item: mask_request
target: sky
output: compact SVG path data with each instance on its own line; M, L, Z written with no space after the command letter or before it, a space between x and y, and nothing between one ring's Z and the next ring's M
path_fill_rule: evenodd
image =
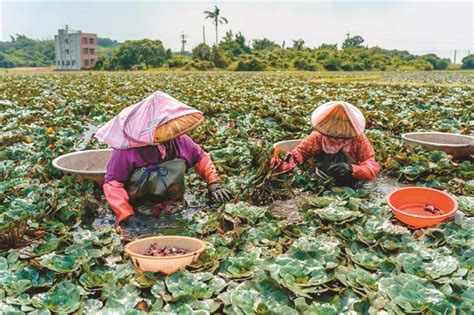
M181 50L180 35L184 32L187 36L187 51L202 41L202 28L204 24L207 43L213 43L215 36L214 28L210 20L206 20L203 11L211 10L215 4L221 9L221 14L228 19L229 23L218 28L220 37L228 30L241 31L248 40L266 37L280 44L285 41L287 46L291 44L293 39L303 38L308 47L318 46L322 43L336 43L340 46L347 33L363 36L367 46L377 46L389 49L404 49L416 54L435 53L440 56L453 59L455 50L457 50L457 63L470 51L474 53L474 1L455 2L451 1L365 1L308 1L304 2L286 1L265 1L261 2L249 1L135 1L108 0L96 1L18 1L0 0L0 40L7 41L14 34L23 34L29 37L39 39L53 38L58 29L68 24L70 28L98 34L99 37L107 37L121 41L142 38L160 39L166 47L176 51Z

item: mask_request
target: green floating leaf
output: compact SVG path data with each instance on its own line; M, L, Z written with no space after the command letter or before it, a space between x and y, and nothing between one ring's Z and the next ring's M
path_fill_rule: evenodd
M452 274L458 267L458 262L455 257L451 256L450 251L444 248L438 249L426 249L412 253L402 253L397 257L400 261L405 272L421 277L429 279L435 279Z
M454 312L454 306L449 302L444 294L438 290L436 288L433 284L426 280L413 275L403 273L395 276L382 278L379 283L379 289L384 294L395 304L407 312L422 312L429 311L444 314Z
M31 301L34 306L40 308L44 307L52 312L63 313L68 313L73 312L79 308L80 304L80 291L77 285L76 285L70 281L63 281L56 285L49 291L45 293L38 294L32 297Z
M174 273L166 278L165 282L168 289L171 294L175 298L185 295L193 296L199 299L204 298L211 298L215 294L221 291L226 286L226 282L222 278L214 276L212 273L205 272L195 273L196 274L186 271Z

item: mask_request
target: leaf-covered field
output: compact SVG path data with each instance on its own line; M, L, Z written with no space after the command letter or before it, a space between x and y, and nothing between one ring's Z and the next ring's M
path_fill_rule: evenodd
M473 72L352 74L198 73L82 73L2 74L0 78L1 137L0 142L0 313L21 314L77 313L106 314L174 313L185 314L227 313L232 314L289 314L390 313L469 314L474 308L474 197L474 167L471 161L454 161L444 153L404 147L400 137L403 132L429 130L474 134ZM98 200L92 184L71 176L64 176L50 165L57 155L79 150L102 147L99 143L82 138L87 126L99 126L127 106L158 90L164 91L204 112L207 121L191 134L212 156L227 186L234 191L239 201L220 208L205 208L186 222L186 234L202 238L208 242L208 252L192 267L167 277L137 272L122 251L125 240L110 227L91 228L92 219L101 211L107 211L105 200ZM269 148L277 141L304 137L311 131L309 116L318 104L337 99L348 101L360 107L366 115L368 136L373 143L384 176L408 183L443 189L457 196L461 208L454 219L429 230L412 231L393 218L380 193L370 189L336 188L318 181L308 172L298 171L288 180L272 181L267 177ZM288 222L268 209L272 199L303 193L310 196L300 207L303 223ZM205 184L190 170L188 192L205 201Z

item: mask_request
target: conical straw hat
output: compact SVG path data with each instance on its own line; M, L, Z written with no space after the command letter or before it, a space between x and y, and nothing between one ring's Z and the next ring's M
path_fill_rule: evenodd
M365 128L365 119L361 111L353 105L342 101L335 101L326 103L320 106L313 112L311 121L314 129L327 136L343 138L351 138L357 136L363 132Z
M164 124L157 127L154 134L155 143L164 142L175 138L181 135L188 133L200 125L203 120L203 115L200 111L195 113L192 113L185 116L176 118Z
M124 109L120 113L98 130L95 136L97 139L116 149L125 149L153 145L159 142L164 142L189 132L198 126L203 121L203 113L177 100L165 93L157 91L140 102Z

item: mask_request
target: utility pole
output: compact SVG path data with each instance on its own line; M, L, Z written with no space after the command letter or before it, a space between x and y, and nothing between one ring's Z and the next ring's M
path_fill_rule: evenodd
M454 50L454 62L452 63L456 64L456 60L457 50Z
M350 32L348 31L349 32L345 35L347 35L347 39L351 38L350 37Z
M282 49L285 49L285 41L283 41L282 45Z
M181 37L181 45L182 43L181 50L181 55L184 55L185 51L185 46L186 42L187 42L185 38L188 36L182 32Z
M206 44L205 35L205 27L203 24L202 28L203 36L203 43Z

